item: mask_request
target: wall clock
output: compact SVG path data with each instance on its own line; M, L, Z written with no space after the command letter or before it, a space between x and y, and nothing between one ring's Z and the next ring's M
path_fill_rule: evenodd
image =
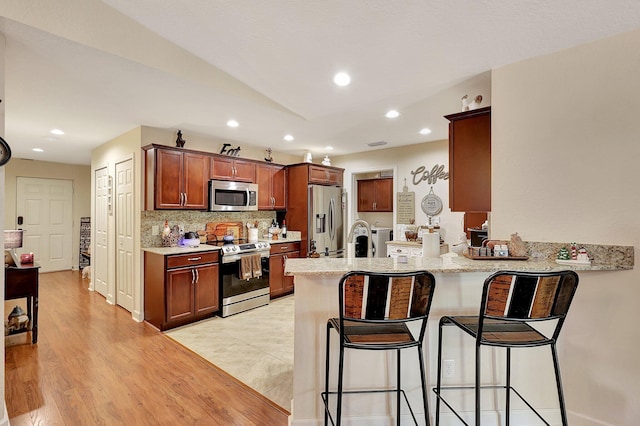
M11 150L7 142L1 137L0 138L0 166L2 166L8 162L10 160L11 156Z

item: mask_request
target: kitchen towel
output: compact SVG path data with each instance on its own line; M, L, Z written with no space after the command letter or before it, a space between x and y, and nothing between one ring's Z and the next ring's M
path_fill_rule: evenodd
M262 276L262 271L261 258L260 254L255 254L250 256L251 261L252 275L254 278L258 278Z
M240 258L240 272L239 270L240 279L248 280L251 279L253 275L252 270L252 261L251 256L244 256Z
M432 258L439 257L440 253L440 240L439 233L423 233L422 239L423 253L423 258Z

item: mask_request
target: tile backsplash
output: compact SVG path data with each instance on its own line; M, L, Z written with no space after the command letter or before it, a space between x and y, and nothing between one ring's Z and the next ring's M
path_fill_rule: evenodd
M259 234L261 235L267 232L267 230L271 223L276 217L276 212L272 211L227 212L184 211L178 210L156 210L152 211L142 211L141 216L141 247L158 247L162 246L162 239L161 235L152 235L152 226L158 226L161 234L166 219L171 227L177 225L182 227L185 232L205 230L207 222L241 222L246 225L247 222L258 222ZM247 232L245 225L242 232L245 237Z

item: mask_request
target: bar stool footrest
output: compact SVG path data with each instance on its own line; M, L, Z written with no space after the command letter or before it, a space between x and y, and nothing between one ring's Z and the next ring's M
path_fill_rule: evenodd
M451 405L446 400L441 394L443 390L461 390L468 389L475 390L475 386L468 385L470 386L441 386L439 393L437 387L433 387L432 389L438 399L444 403L456 416L464 425L468 425ZM515 393L520 399L523 402L529 407L546 426L551 426L533 406L512 386L508 388ZM507 385L484 385L480 386L480 390L487 389L502 389L507 390Z
M361 390L354 390L342 391L342 395L351 394L359 394L382 393L396 393L399 391L397 389L365 389ZM333 426L335 426L335 423L329 409L328 395L338 395L338 391L330 391L328 392L321 392L321 397L323 401L325 407L325 411L328 415L330 421ZM418 425L418 422L404 390L400 388L399 392L401 393L404 399L415 424Z

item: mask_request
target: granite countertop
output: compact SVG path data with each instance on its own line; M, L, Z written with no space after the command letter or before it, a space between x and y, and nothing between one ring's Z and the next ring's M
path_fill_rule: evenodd
M141 250L157 254L166 255L184 254L200 252L213 251L220 250L222 247L204 244L201 244L197 247L183 247L179 246L175 247L143 247ZM267 242L271 244L277 244L299 242L301 241L300 237L295 235L291 238L280 238L276 240L271 239L261 238L257 241Z
M384 242L388 245L398 245L403 246L420 247L422 246L422 242L416 241L410 241L394 240L391 240Z
M181 246L173 247L143 247L142 250L153 253L163 255L185 254L192 253L212 251L219 251L221 247L210 245L205 244L201 244L197 247L179 247Z
M291 237L284 238L280 237L277 239L260 238L259 241L267 242L270 244L289 243L296 242L300 242L302 238L298 237Z
M453 257L449 255L443 255L437 258L428 258L412 257L403 262L395 258L323 258L311 259L295 258L287 259L285 270L285 275L302 275L306 276L344 274L350 271L359 270L378 272L394 272L426 269L433 273L488 272L494 272L499 270L532 271L574 270L579 271L606 271L632 269L634 265L604 264L594 263L590 265L577 264L573 265L558 264L554 260L535 258L527 260L474 260L463 257Z

